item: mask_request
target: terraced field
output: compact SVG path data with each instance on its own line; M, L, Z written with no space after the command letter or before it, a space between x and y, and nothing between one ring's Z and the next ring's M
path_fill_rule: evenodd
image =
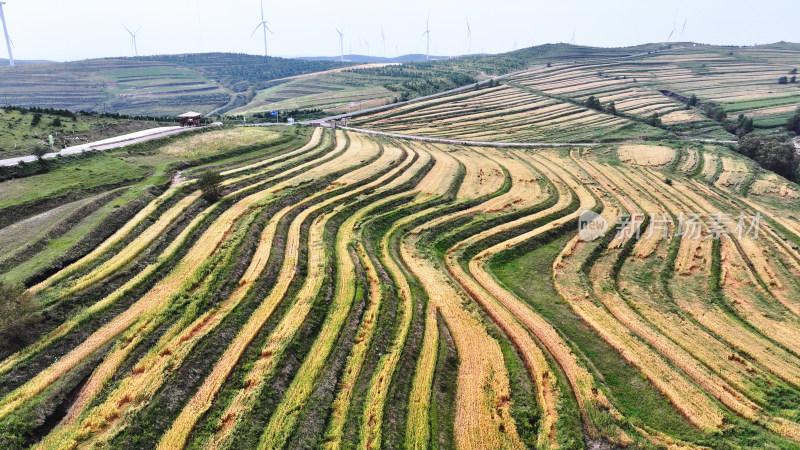
M232 129L170 141L154 153L199 158L169 183L150 187L152 195L100 242L79 252L58 269L35 276L18 268L14 278L26 281L41 308L27 342L11 341L0 349L0 445L4 448L435 448L728 447L800 447L800 222L800 187L762 169L721 145L669 141L528 150L472 147L383 138L349 131L299 128L294 131L237 133ZM112 190L50 205L54 216L75 214L109 202ZM212 204L202 198L195 179L208 168L222 171L222 199ZM578 233L579 216L590 209L609 224L593 241ZM14 236L21 221L0 227L0 248L19 252ZM44 215L28 219L27 228L45 234L54 224ZM500 101L516 87L506 86L478 92ZM230 159L213 154L214 147L224 148Z
M356 126L406 134L485 141L522 142L542 141L558 142L615 141L633 138L650 139L688 137L728 140L735 138L722 124L705 115L703 107L713 105L722 107L731 119L741 114L753 118L756 128L781 128L800 103L800 92L796 83L779 84L778 80L800 66L797 45L788 43L746 48L725 48L699 45L649 53L635 58L561 62L503 79L502 86L453 95L386 111L357 116L351 123ZM591 96L600 100L606 110L600 111L584 106ZM697 105L686 106L692 95L697 97ZM660 123L650 122L654 114L659 117ZM613 101L615 113L606 108Z

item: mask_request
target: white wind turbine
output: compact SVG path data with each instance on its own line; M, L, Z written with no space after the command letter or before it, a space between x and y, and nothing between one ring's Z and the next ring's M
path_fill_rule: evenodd
M268 55L267 48L267 31L274 35L271 29L268 28L267 23L264 17L263 0L261 2L261 20L255 28L252 34L251 33L251 38L258 30L258 29L263 27L263 34L265 53L265 57L269 56Z
M423 37L427 36L426 53L426 61L429 60L430 50L430 33L431 31L429 27L429 16L428 14L428 18L426 21L426 30L422 33L421 37Z
M340 61L342 62L344 61L343 56L343 40L344 32L343 34L344 25L341 30L337 28L336 29L337 33L339 34L340 48Z
M383 27L381 25L381 36L383 52L383 57L386 58L386 47L384 31Z
M122 25L124 29L130 34L131 38L131 44L134 51L134 56L138 57L138 50L136 40L137 35L141 27L137 28L137 29L134 33L123 24Z
M11 48L12 46L10 38L7 29L4 16L2 6L6 3L1 1L0 2L0 20L2 23L5 38L7 46L9 61L9 66L13 67L15 65L13 57Z
M469 55L471 51L471 30L468 19L466 20L467 34L466 43L467 51L467 55Z
M366 56L370 56L370 48L369 43L367 40L359 38L361 43L364 43L362 44L366 45L367 51Z

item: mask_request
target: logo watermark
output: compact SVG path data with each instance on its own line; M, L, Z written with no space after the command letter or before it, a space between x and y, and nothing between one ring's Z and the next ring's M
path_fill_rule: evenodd
M586 242L589 242L599 238L605 234L609 227L607 220L602 216L590 210L584 210L579 217L579 233L580 239Z
M729 213L715 212L706 214L681 212L676 219L664 212L647 214L643 213L626 214L619 216L616 222L617 237L626 238L651 238L657 235L660 239L665 240L675 237L697 240L704 239L719 239L723 236L736 236L739 240L746 236L757 240L762 216L759 212L754 215L741 213L735 216ZM587 242L593 241L602 236L607 232L609 226L606 219L593 211L585 210L580 214L578 226L580 239ZM648 225L644 231L642 226L649 216Z

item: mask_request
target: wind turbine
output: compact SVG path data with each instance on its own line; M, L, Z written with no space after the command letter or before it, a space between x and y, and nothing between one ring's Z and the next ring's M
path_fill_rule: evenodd
M471 51L471 30L468 19L466 20L467 32L467 36L466 41L467 47L467 55L469 55Z
M0 20L2 23L5 38L7 46L9 61L9 66L13 67L15 65L13 57L11 48L12 46L10 38L7 29L4 16L2 6L6 3L1 1L0 2Z
M671 31L666 42L669 42L676 30L677 20L677 7L675 13L675 14L673 22L673 26Z
M381 25L381 34L383 53L383 57L386 58L386 47L384 31L383 27Z
M251 38L257 32L260 27L263 27L263 35L265 51L265 57L269 56L268 55L267 48L267 31L274 35L271 29L269 29L267 25L267 21L264 19L263 0L261 2L261 21L255 28L252 34L251 33Z
M367 52L366 56L370 56L370 50L369 43L367 40L359 38L360 42L366 45L367 51Z
M136 37L141 27L137 28L136 32L131 32L123 23L122 25L124 29L131 35L132 45L134 52L134 56L138 57L138 50L136 42Z
M430 31L431 31L429 27L429 16L428 14L428 18L426 21L426 30L422 33L421 37L427 36L426 53L426 61L429 60L430 48Z
M343 38L344 34L343 31L344 27L343 26L341 30L337 28L336 29L337 33L339 34L340 48L340 61L342 62L344 61L343 56Z

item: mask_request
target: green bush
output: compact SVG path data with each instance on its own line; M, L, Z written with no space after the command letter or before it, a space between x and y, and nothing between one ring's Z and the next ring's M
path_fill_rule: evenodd
M224 180L219 171L210 170L203 173L198 180L198 185L202 192L202 198L211 203L216 202L221 196L221 182Z

